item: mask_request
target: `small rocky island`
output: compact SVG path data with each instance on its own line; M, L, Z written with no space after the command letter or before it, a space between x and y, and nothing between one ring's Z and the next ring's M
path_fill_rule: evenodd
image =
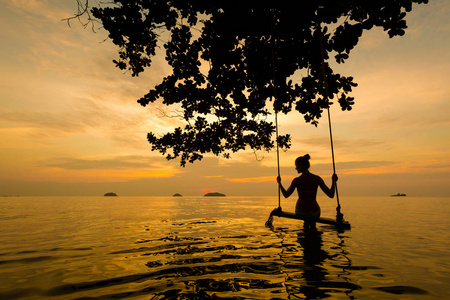
M105 193L104 196L117 196L117 194L113 192L107 192L109 193Z
M172 196L175 197L182 197L182 195L178 193L176 193Z
M403 193L397 193L399 194L391 195L391 197L403 197L407 195Z
M211 192L206 194L205 193L204 197L225 197L226 195L221 193L215 192Z

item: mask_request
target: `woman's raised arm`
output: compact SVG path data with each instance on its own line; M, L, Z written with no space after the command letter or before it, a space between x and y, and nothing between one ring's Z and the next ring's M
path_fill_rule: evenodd
M279 175L277 178L277 181L280 187L282 193L285 198L287 198L294 192L296 185L295 180L296 182L296 178L294 179L288 189L286 190L281 183L281 178Z
M337 179L338 181L338 176L335 174L333 174L332 179L332 183L331 188L328 188L324 182L323 179L319 177L319 185L322 190L328 197L333 198L335 194L336 184Z

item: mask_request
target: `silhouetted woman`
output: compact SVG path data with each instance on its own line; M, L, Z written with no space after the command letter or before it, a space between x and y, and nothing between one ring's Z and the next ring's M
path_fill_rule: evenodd
M309 172L310 163L309 162L310 157L307 153L306 155L299 157L295 160L295 165L297 172L302 174L300 176L294 179L288 189L286 190L281 183L281 177L277 177L277 182L279 183L282 193L285 198L289 197L294 191L296 188L298 193L298 200L296 204L295 213L304 219L304 228L316 230L316 219L320 217L321 211L316 199L318 187L320 187L322 190L328 197L333 198L335 194L336 181L338 180L337 174L333 174L331 188L328 188L321 177Z

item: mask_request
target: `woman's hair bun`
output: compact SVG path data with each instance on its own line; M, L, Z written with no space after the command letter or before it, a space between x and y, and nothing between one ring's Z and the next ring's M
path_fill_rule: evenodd
M307 154L306 155L298 157L295 161L296 166L297 165L300 164L307 168L308 170L310 166L309 160L311 155Z

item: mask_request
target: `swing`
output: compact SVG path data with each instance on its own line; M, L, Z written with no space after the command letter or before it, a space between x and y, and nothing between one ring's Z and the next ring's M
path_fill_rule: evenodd
M313 219L314 222L336 226L337 230L343 230L350 229L351 227L350 223L344 220L343 215L340 210L341 208L339 200L339 196L337 186L336 182L335 191L337 200L336 215L336 219L320 217ZM294 213L283 211L281 207L281 189L279 185L278 190L278 208L275 208L270 214L268 221L266 222L266 226L271 227L274 216L306 221L304 218ZM323 45L321 27L319 23L318 25L322 65L322 69L323 85L325 93L325 99L328 100L327 88L327 83L325 71L325 66L323 50ZM332 134L330 110L328 105L327 110L328 120L332 159L333 171L334 175L336 172L334 154L334 148ZM277 108L275 104L275 117L277 156L277 161L278 175L280 178L279 146L278 139L278 127ZM273 30L272 33L272 58L273 80L275 103L277 98L275 84L275 72L274 45Z

